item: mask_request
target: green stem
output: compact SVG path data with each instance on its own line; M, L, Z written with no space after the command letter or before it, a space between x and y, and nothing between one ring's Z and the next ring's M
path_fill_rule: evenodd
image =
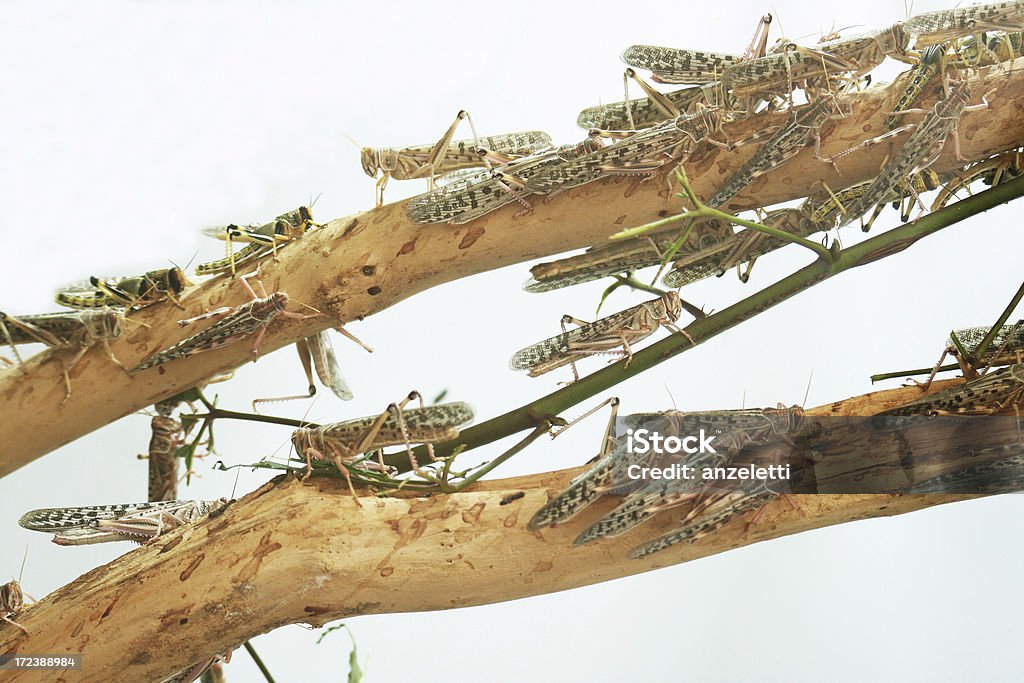
M812 251L827 262L832 262L834 257L832 252L820 243L801 237L790 232L745 219L708 207L699 208L699 215L733 223L782 240L798 244Z
M545 421L539 425L526 437L514 446L481 468L452 487L445 486L441 489L448 492L461 491L521 451L550 430L551 424Z
M696 210L691 210L636 227L623 230L610 236L610 239L625 239L642 235L650 232L654 232L663 227L669 226L680 221L692 219L696 216ZM692 220L691 223L688 227L692 226Z
M613 277L620 285L627 286L636 290L650 293L659 296L665 295L665 291L652 285L646 284L638 280L631 273L627 276L619 275L613 275Z
M789 232L738 217L708 206L699 200L690 185L684 169L680 166L675 176L683 189L688 200L696 207L678 215L633 228L621 231L610 237L614 239L638 236L685 218L692 219L704 218L731 223L786 241L801 245L815 253L824 260L831 263L834 259L834 253L821 244ZM693 225L692 220L689 227Z
M197 418L214 420L219 419L229 419L267 423L293 427L298 428L307 428L314 429L320 426L320 425L306 421L288 418L239 412L212 407L207 414L198 415Z
M249 640L246 640L243 644L243 646L251 657L265 678L268 683L275 683L274 679Z
M890 372L881 374L871 375L870 380L873 383L889 379L901 378L909 376L930 374L935 368L922 368L903 371ZM939 367L935 372L941 372L958 369L960 365L954 364L948 364Z
M1024 296L1024 282L1018 290L995 323L990 329L972 355L971 360L973 366L976 359L983 357L984 352L988 349L1006 321Z

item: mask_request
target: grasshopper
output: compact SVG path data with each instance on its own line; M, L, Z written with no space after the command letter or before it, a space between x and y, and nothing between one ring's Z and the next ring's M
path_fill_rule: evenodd
M571 481L565 491L554 497L534 515L528 525L530 531L551 527L569 520L605 495L629 495L642 488L643 482L629 476L628 471L631 465L653 465L660 454L652 452L642 453L630 451L625 440L611 440L611 424L598 457L586 471ZM701 429L715 434L716 442L724 434L723 442L729 442L734 446L760 442L774 433L783 433L795 428L802 416L802 411L794 407L783 411L776 409L752 409L692 412L669 411L662 413L645 413L623 416L621 420L623 426L634 429L640 427L666 435L696 434Z
M799 406L790 408L684 413L673 411L664 414L631 416L638 425L647 426L651 417L659 418L654 430L664 434L683 435L696 434L698 430L715 431L714 452L701 453L687 458L685 463L699 473L703 468L729 463L746 447L763 445L796 432L802 422L803 412ZM690 479L656 479L641 483L627 494L621 505L580 534L574 543L580 545L604 537L616 536L640 524L659 512L696 500L701 502L683 519L686 523L724 497L731 497L733 492L708 492L715 488L698 478ZM665 457L655 453L646 455L643 464L659 464ZM764 483L756 482L755 487L763 487Z
M141 544L177 527L193 523L226 506L229 500L222 498L215 501L185 500L79 507L50 508L33 510L23 515L19 520L19 525L26 529L55 534L53 542L59 545L79 545L119 541L133 541Z
M921 54L918 66L912 70L909 80L894 107L894 112L901 112L910 108L917 100L930 82L942 72L946 49L945 45L933 45L925 48ZM884 125L887 130L893 130L900 125L899 113L892 113L886 120Z
M545 133L538 131L530 131L492 136L483 138L478 137L471 116L464 110L457 113L455 120L438 142L433 145L418 145L400 149L386 148L361 148L361 162L364 172L372 178L381 172L381 178L377 181L376 204L378 208L383 205L384 190L390 178L398 180L428 178L429 189L434 189L434 176L454 170L486 166L490 168L491 159L501 163L551 147L551 138ZM459 124L464 119L468 120L474 136L472 140L453 141L454 134Z
M831 95L824 95L811 104L792 112L789 122L779 130L738 170L729 179L707 203L713 208L720 207L732 199L750 183L755 179L782 165L797 155L813 136L815 140L815 156L820 148L819 129L832 114L836 107L835 100Z
M24 604L24 600L23 593L18 581L13 580L1 585L0 586L0 621L8 623L18 628L27 635L30 635L26 628L12 619L15 616L20 612Z
M947 356L954 356L966 379L978 378L977 368L987 369L993 366L1024 362L1024 319L1013 325L1005 325L996 333L987 349L979 357L976 353L982 341L990 333L991 327L977 327L955 330L947 341L942 354L933 369L928 379L922 386L927 389L941 368L943 362ZM965 355L961 354L961 348Z
M875 205L882 203L901 187L908 187L907 178L927 168L937 160L948 137L953 134L957 158L962 159L956 129L962 112L987 107L985 103L968 108L967 103L970 97L970 88L967 81L963 81L929 110L897 153L884 167L865 192L846 210L840 226L846 225ZM832 157L833 161L853 150L848 150ZM860 146L875 142L870 140Z
M102 344L108 358L117 366L127 371L125 367L113 353L108 342L122 335L126 322L123 312L105 309L30 315L13 316L0 312L0 332L11 346L17 359L21 362L16 345L30 343L42 343L57 350L74 352L69 361L61 361L65 388L64 404L71 397L70 373L88 350L97 344Z
M528 370L529 376L535 377L565 365L571 365L575 379L579 379L574 362L587 356L606 353L616 353L625 357L627 368L632 359L631 345L641 341L655 332L661 325L673 332L684 332L674 325L683 309L677 292L669 291L658 298L629 308L589 323L567 315L561 318L563 333L527 347L515 353L508 364L512 370ZM580 326L575 329L567 330L569 322ZM615 351L620 345L623 351Z
M258 271L243 277L239 280L250 297L249 301L235 307L225 307L188 319L179 321L179 326L184 326L212 317L222 317L216 323L185 339L153 355L141 364L130 370L132 374L181 358L224 347L250 335L256 333L252 346L253 361L258 354L259 347L270 323L278 316L299 320L319 315L305 315L284 310L290 297L284 292L274 292L268 296L259 297L248 283L247 278L257 275Z
M785 42L774 53L732 65L724 71L721 78L724 86L736 97L745 97L753 95L776 96L781 92L791 93L797 84L808 81L815 84L823 77L829 85L828 79L843 74L848 78L862 75L873 69L888 55L904 56L910 36L897 24L883 30L865 35L837 39L818 44L815 48L808 48ZM812 89L819 90L816 84Z
M747 490L737 493L714 496L704 505L700 507L697 515L688 514L681 522L677 529L631 550L628 555L630 559L640 559L683 542L692 543L724 526L743 513L763 507L777 497L779 493L772 491L762 483L756 486L752 484ZM753 519L748 525L753 524Z
M405 409L408 403L421 397L415 390L400 403L391 405L380 415L360 418L313 428L301 428L292 433L292 443L297 453L306 463L306 479L312 471L312 460L331 460L345 477L353 496L357 500L349 470L372 467L386 474L390 470L384 463L380 448L405 444L413 470L419 469L410 449L410 443L425 443L432 455L432 444L458 438L459 427L473 420L474 410L467 404L459 402ZM376 463L360 456L372 450L379 451Z
M169 269L160 269L151 271L139 276L104 279L93 276L89 278L89 288L66 288L56 292L55 301L59 304L72 308L91 309L114 307L140 308L167 299L171 300L181 309L181 305L176 298L190 283L181 269L174 267Z
M880 413L872 417L872 427L885 431L901 428L905 422L898 418L917 416L965 416L990 415L1019 403L1024 395L1024 364L1017 363L994 371L965 383L936 392L898 407Z
M584 253L551 262L537 264L531 268L531 279L524 284L524 290L534 293L546 292L656 265L662 261L666 252L676 241L675 235L663 233L614 242L594 247ZM720 222L709 221L696 228L680 251L684 254L709 249L734 234L729 226Z
M913 16L904 23L905 30L915 37L915 48L946 42L956 38L994 30L1013 31L1024 31L1024 3L1020 0L973 5L967 7L927 12Z
M308 394L302 395L257 399L253 400L253 407L260 403L282 401L314 397L317 391L313 378L314 371L322 384L329 389L341 400L352 400L354 395L341 372L329 335L326 330L296 342L296 346L308 383ZM345 331L341 330L344 334L358 343L369 352L373 350Z
M839 227L846 215L848 205L852 205L866 195L874 181L868 180L851 186L835 193L826 187L827 195L810 197L801 205L800 209L809 221L823 231ZM876 205L870 217L862 223L862 230L867 233L887 203L891 201L894 208L900 210L901 219L904 223L909 220L914 203L905 201L908 197L915 198L921 193L938 189L948 180L950 176L941 176L927 169L923 169L909 177L906 183L896 187ZM873 207L863 206L865 210ZM850 214L854 219L858 216Z
M663 169L673 167L690 154L695 145L706 140L711 141L711 134L720 128L720 112L712 109L700 109L693 113L685 114L640 132L618 132L592 131L593 136L622 137L618 141L562 163L547 166L544 170L531 175L524 185L526 193L545 195L579 186L593 181L606 174L655 174Z
M1022 162L1020 149L1012 151L997 155L973 165L958 173L953 174L953 178L948 180L937 195L930 208L933 212L947 205L959 190L965 189L969 190L969 185L979 181L993 187L1024 174L1024 162Z
M715 95L717 84L710 84L706 86L690 87L666 93L650 90L648 97L589 107L581 111L577 119L577 126L587 130L595 128L610 130L623 130L631 128L645 128L656 124L685 112L692 111L698 103L714 106L718 103ZM644 86L632 70L627 70L627 77L633 77Z
M148 498L150 502L175 500L177 496L177 478L178 468L177 451L186 436L182 422L168 415L155 415L151 421L151 437L147 453L148 465Z
M1024 489L1024 455L1014 455L1005 458L964 468L914 484L908 493L947 493L958 492L981 493L989 495L1020 492ZM1014 451L1019 452L1019 447L1015 447Z
M533 207L526 199L526 185L531 178L551 168L601 148L604 144L598 139L589 137L580 143L567 145L514 160L497 169L485 171L413 198L406 206L406 213L413 222L424 224L441 223L464 224L481 217L514 201L520 202L528 213Z
M717 82L727 68L743 62L744 57L737 55L646 45L632 45L620 55L621 60L628 65L651 71L654 82L669 84L703 84Z
M288 212L261 226L240 227L236 225L218 226L202 229L205 235L226 240L227 256L223 259L198 265L195 272L199 275L209 275L230 271L233 277L237 268L269 253L273 253L276 259L278 245L300 238L312 227L319 226L312 219L311 208L302 206L297 209ZM247 246L238 252L233 252L232 244L237 241L250 242Z
M734 55L704 51L698 51L646 45L635 45L628 48L621 54L621 60L628 65L651 71L654 82L670 84L703 84L718 81L726 69L744 61L764 54L767 44L768 32L773 18L770 14L761 18L747 51L742 55Z

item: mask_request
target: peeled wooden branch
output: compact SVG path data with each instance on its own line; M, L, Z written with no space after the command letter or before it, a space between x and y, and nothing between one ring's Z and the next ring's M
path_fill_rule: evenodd
M801 511L776 501L747 535L740 520L693 544L677 546L644 560L627 560L627 550L670 529L676 513L664 512L629 534L576 548L571 543L579 532L616 504L605 499L562 527L529 533L525 526L534 512L581 470L576 469L482 483L467 493L426 497L363 498L359 508L340 480L299 480L281 477L235 503L221 515L198 526L177 531L90 572L25 610L18 618L31 635L0 624L0 653L83 653L86 664L81 681L129 680L152 681L255 636L289 623L320 624L357 615L445 609L491 603L574 588L695 559L751 543L853 520L893 515L972 497L963 495L800 495ZM836 416L873 414L922 395L912 387L864 395L813 409L808 414ZM29 680L30 673L11 671L6 680ZM502 505L503 498L521 492L522 497Z
M282 250L278 263L267 258L262 275L268 290L285 290L293 299L319 308L326 316L308 321L275 323L260 349L265 353L341 321L357 320L427 288L473 274L603 241L609 234L677 212L682 204L659 183L629 177L605 179L567 192L537 206L529 216L515 216L520 209L512 205L465 226L418 226L409 222L400 203L335 221ZM196 384L218 372L236 367L250 359L250 344L242 342L220 350L193 356L129 377L110 363L98 348L88 352L72 373L73 395L64 407L60 362L51 352L0 375L0 410L5 417L0 432L5 447L0 455L0 475L6 474L57 447L114 420ZM843 159L841 177L806 150L779 170L757 180L726 208L767 205L807 195L823 180L835 189L866 179L876 172L888 152L903 141L898 137L889 143L876 145ZM990 90L991 109L966 114L961 123L961 151L968 160L980 160L994 153L1019 146L1024 139L1024 121L1017 110L1024 98L1024 59L1011 69L974 86L976 94ZM186 313L168 305L156 305L133 316L151 327L135 327L113 345L116 355L129 367L184 337L175 320L215 307L238 304L246 298L238 284L219 277L193 290L185 299ZM836 153L878 133L895 97L895 85L856 95L843 105L852 112L845 119L828 123L822 133L824 154ZM757 149L749 144L729 153L716 149L701 149L685 165L695 190L706 198ZM778 122L783 114L766 114L726 127L729 139L741 139L758 129ZM953 158L952 144L934 167L940 172L964 165Z

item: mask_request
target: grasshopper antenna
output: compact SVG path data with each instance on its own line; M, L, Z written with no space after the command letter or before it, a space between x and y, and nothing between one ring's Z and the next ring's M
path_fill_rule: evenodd
M667 383L663 385L669 397L674 410L678 410L678 406L669 386L668 387Z
M349 135L342 133L343 137L356 147L358 149L362 150L363 147Z

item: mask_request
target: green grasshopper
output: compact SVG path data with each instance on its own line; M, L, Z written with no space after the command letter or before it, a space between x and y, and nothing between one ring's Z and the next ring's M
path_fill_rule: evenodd
M138 276L105 279L93 276L89 280L89 288L68 287L57 292L54 299L57 303L71 308L94 309L109 307L141 308L166 299L172 300L180 309L181 305L176 298L190 283L180 268L174 268L153 270Z
M227 256L223 259L198 265L195 273L199 275L211 275L229 271L234 276L236 268L247 264L269 253L273 253L276 259L278 246L301 237L311 228L319 225L312 220L311 208L302 206L277 217L272 221L259 226L242 227L234 224L204 228L203 234L227 241ZM235 254L231 245L235 242L249 242L247 246Z

